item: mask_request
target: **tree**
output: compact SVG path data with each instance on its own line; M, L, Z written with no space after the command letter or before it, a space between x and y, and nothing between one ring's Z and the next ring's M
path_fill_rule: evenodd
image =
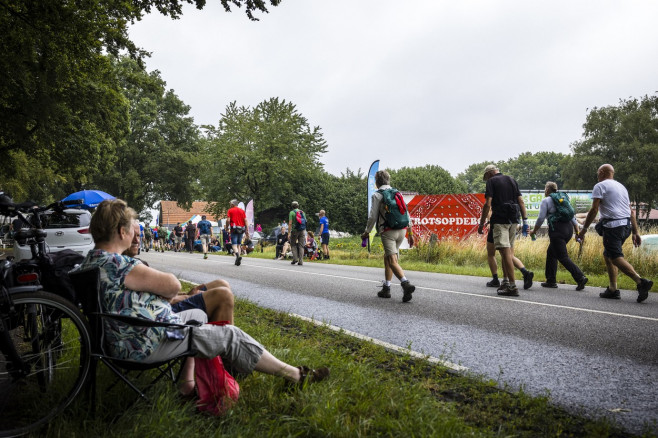
M517 182L520 190L543 190L547 181L557 182L559 189L567 189L562 176L563 168L570 158L564 154L553 152L526 152L506 161L476 163L471 165L463 172L457 175L457 179L466 185L468 192L473 193L484 193L487 184L482 180L484 168L489 164L495 164L502 173L512 176Z
M655 169L655 164L658 160L658 95L620 100L619 105L592 109L587 115L582 139L572 144L573 159L569 161L565 171L566 180L571 186L592 187L596 182L596 173L599 166L608 162L615 167L615 179L625 185L638 211L642 202L651 206L657 198L658 174Z
M126 56L115 61L117 73L124 95L130 103L130 132L125 141L120 144L116 152L117 160L112 168L96 177L94 181L97 186L123 199L137 211L141 211L153 205L157 200L176 200L182 206L187 207L195 200L198 193L197 177L200 163L204 161L199 136L199 130L189 115L190 108L181 101L172 90L168 90L158 71L148 73L135 61Z
M172 18L179 18L184 4L192 4L201 10L207 0L89 0L85 2L29 0L0 0L0 131L0 186L13 188L16 200L31 197L37 201L51 200L74 188L80 188L89 182L88 175L108 171L116 161L115 151L128 133L128 105L119 89L108 54L117 55L124 50L140 63L146 54L128 38L128 25L153 9ZM264 0L219 0L228 12L231 6L244 7L248 17L255 20L254 11L267 12ZM42 169L44 175L33 176L26 185L25 173L30 169ZM275 7L281 0L270 0Z
M326 150L326 144L319 127L310 127L307 120L297 110L294 104L274 97L258 104L255 108L240 107L234 102L228 105L217 127L206 126L206 146L211 160L201 179L207 199L214 201L213 213L221 214L225 211L231 199L236 198L246 201L252 198L259 211L289 205L292 200L298 200L303 206L305 199L300 197L306 193L300 187L323 170L319 158Z
M466 184L452 177L450 173L441 167L434 165L427 165L423 167L404 167L398 170L394 170L388 169L393 184L399 191L405 191L416 192L420 194L438 194L461 193L466 192L467 188Z

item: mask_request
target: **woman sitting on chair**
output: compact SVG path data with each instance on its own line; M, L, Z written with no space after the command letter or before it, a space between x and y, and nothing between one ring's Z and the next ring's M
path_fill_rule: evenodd
M113 313L144 318L162 322L183 324L187 321L195 320L201 322L207 322L206 313L198 309L185 310L178 313L173 313L170 301L180 292L181 284L173 274L161 272L145 265L140 261L121 254L130 247L134 232L133 222L136 218L135 212L120 199L102 201L91 219L90 230L95 242L95 249L89 252L82 264L81 269L97 267L101 270L101 288L104 310ZM294 367L279 360L245 332L232 325L219 326L206 324L184 329L177 333L159 328L144 329L140 327L132 327L113 321L106 321L107 344L113 356L117 358L151 363L166 359L188 351L190 334L193 329L192 346L199 357L210 358L220 356L228 370L233 374L250 374L253 370L285 378L292 383L312 382L324 379L329 375L329 369L325 367L314 370L304 366Z

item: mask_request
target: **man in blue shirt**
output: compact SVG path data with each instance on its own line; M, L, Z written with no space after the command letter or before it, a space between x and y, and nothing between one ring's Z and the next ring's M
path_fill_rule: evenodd
M204 256L203 258L206 259L208 258L207 253L210 242L213 235L212 230L212 226L210 222L206 220L206 215L202 215L202 220L198 222L197 227L198 228L203 250Z
M329 251L328 246L330 234L329 233L329 221L326 215L325 210L321 210L316 214L319 216L320 228L319 233L321 240L321 247L323 255L323 259L329 259Z

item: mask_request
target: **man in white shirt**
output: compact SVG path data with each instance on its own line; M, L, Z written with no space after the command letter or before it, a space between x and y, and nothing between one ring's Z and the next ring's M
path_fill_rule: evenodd
M633 243L637 248L641 243L641 238L639 234L635 214L630 204L627 189L620 183L614 180L614 167L608 163L599 167L597 174L599 182L595 185L592 194L593 203L582 229L578 235L580 239L584 239L588 228L600 211L600 217L597 231L603 238L604 250L603 254L609 278L609 286L604 292L600 293L600 297L611 299L620 299L620 293L617 287L618 269L636 282L638 293L637 303L648 299L648 293L653 285L653 281L639 277L632 265L625 260L622 250L622 245L631 234Z

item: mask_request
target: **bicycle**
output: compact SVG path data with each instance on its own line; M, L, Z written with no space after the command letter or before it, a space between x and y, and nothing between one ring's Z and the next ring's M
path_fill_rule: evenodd
M19 218L31 227L15 232L14 240L30 245L32 256L31 260L15 261L11 256L0 262L0 437L11 437L25 434L42 426L69 406L85 385L90 368L91 358L90 330L86 319L74 304L56 294L45 291L40 283L41 268L39 263L46 257L45 232L42 227L40 213L49 209L62 211L65 206L59 202L43 208L31 204L14 204L9 197L0 192L0 215Z

